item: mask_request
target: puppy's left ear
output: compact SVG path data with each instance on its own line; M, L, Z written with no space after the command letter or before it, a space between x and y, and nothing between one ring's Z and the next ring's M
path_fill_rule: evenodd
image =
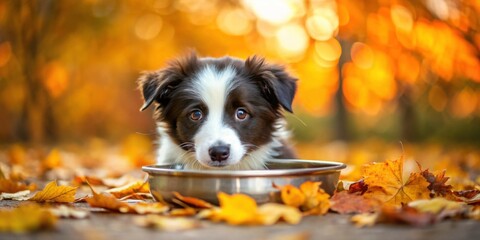
M296 83L297 79L289 75L282 66L273 64L266 64L264 58L256 56L251 56L245 62L245 66L249 74L255 78L260 85L262 93L268 101L274 104L280 104L286 111L293 113L292 104L296 91L297 87Z

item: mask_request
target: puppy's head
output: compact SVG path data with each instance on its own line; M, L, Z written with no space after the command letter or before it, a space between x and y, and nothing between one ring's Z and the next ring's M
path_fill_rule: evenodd
M183 149L195 155L195 159L204 166L214 168L238 164L247 155L272 141L272 135L276 130L275 122L282 117L282 108L292 113L292 103L296 89L296 80L287 74L282 66L265 63L264 59L254 56L249 58L245 61L228 57L220 58L198 58L194 53L186 57L170 62L167 67L158 71L144 73L139 80L139 87L144 99L143 110L154 104L156 121L164 126L167 133L174 142Z

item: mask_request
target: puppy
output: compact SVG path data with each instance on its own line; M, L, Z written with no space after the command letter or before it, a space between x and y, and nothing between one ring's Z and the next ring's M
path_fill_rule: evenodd
M295 154L287 142L289 134L285 127L286 122L283 116L283 109L292 113L292 103L296 90L296 79L289 75L282 66L266 63L263 58L253 56L244 61L232 57L214 58L199 58L193 53L183 58L172 61L163 69L156 71L143 73L138 82L144 101L141 112L153 103L155 107L154 114L159 135L158 163L181 163L185 169L199 169L249 170L264 169L266 160L273 158L294 158Z

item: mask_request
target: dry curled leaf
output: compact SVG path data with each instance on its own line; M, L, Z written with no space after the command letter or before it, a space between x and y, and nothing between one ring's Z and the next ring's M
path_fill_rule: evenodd
M48 183L42 191L38 192L31 198L28 200L39 202L49 202L66 203L70 203L74 202L75 198L76 191L77 187L65 186L58 186L56 182L52 181L52 182Z
M153 203L142 203L142 202L134 204L130 204L123 202L119 200L113 196L107 193L98 193L92 188L94 187L89 186L92 192L93 196L86 199L87 203L92 207L96 207L118 212L125 213L149 214L152 213L163 213L169 210L168 206L164 204L159 202Z
M447 185L446 183L449 179L449 177L445 177L446 170L444 170L436 175L432 173L427 169L423 171L421 171L421 174L426 180L429 183L428 188L431 192L431 197L439 196L443 196L444 197L451 194L452 190L452 186L451 185Z
M214 207L213 205L201 199L196 198L192 197L186 197L177 192L173 192L173 194L176 198L185 203L194 207L201 208L210 208Z
M46 209L35 203L28 203L30 204L21 205L17 208L10 210L0 210L0 232L8 232L21 233L34 231L44 229L50 229L54 227L57 221L57 217L55 216Z
M368 185L366 184L365 183L364 179L362 179L349 185L348 192L351 193L360 193L362 196L368 189Z
M435 221L439 221L445 218L449 218L453 217L462 216L467 212L467 204L462 202L451 201L445 198L438 197L433 199L423 200L419 200L413 201L408 204L409 207L412 207L424 213L433 213L436 217Z
M378 221L379 222L388 223L392 223L399 224L397 223L408 224L417 227L424 227L432 224L436 222L436 218L435 214L428 212L423 212L415 208L411 207L407 205L404 205L400 207L396 207L387 205L382 208Z
M136 181L121 187L113 188L106 191L107 192L120 199L125 199L125 197L129 196L132 197L128 199L145 199L145 196L150 196L150 188L148 182L142 181Z
M166 231L183 231L200 227L200 222L197 220L189 218L177 217L173 218L169 217L154 215L146 215L148 216L138 217L134 220L137 225L144 227L149 227L159 229Z
M430 191L428 188L429 184L421 174L412 172L407 180L403 180L403 168L404 162L402 156L400 159L391 161L390 160L380 163L373 163L365 166L363 170L365 182L368 186L368 191L363 195L368 198L375 199L389 206L399 206L403 203L407 203L414 200L421 199L425 199L429 198Z
M296 187L292 185L286 185L281 188L281 198L284 204L294 207L300 207L305 201L305 195L301 190Z

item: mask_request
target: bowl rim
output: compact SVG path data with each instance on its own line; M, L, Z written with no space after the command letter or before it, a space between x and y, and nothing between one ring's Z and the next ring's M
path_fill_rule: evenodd
M280 176L303 175L321 174L322 173L336 172L346 168L346 164L340 162L317 160L293 159L271 159L266 162L286 164L291 163L306 163L314 165L330 165L332 166L314 167L305 168L283 169L247 170L186 170L180 169L162 168L162 166L170 166L173 164L159 164L144 166L143 165L142 170L150 175L184 176L207 177L265 177Z

